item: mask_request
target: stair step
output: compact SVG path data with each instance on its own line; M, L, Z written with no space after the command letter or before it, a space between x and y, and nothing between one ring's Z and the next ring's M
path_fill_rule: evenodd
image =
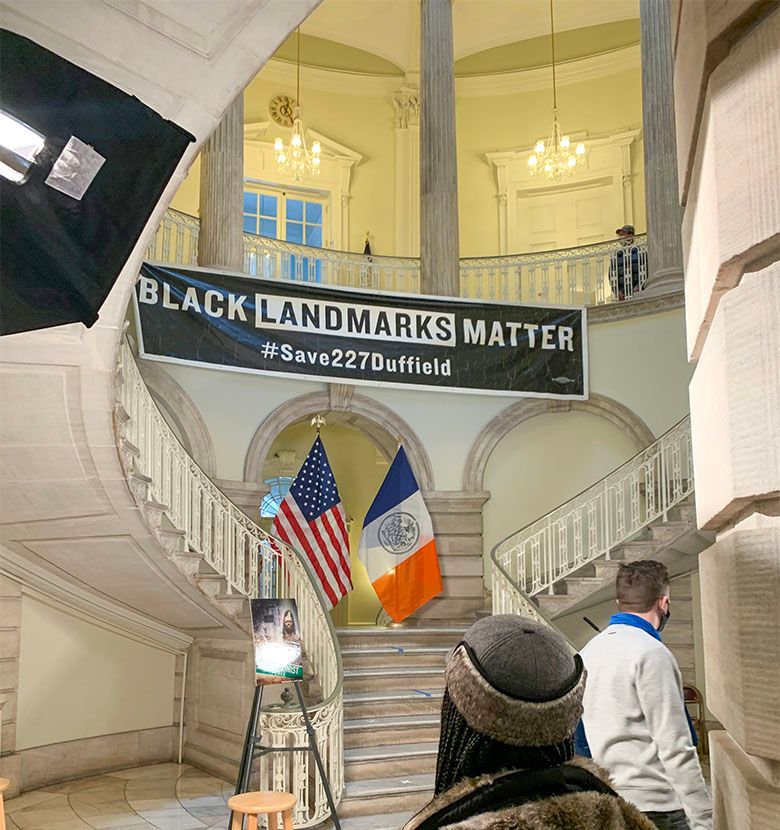
M403 809L415 811L426 805L432 796L435 778L434 774L415 774L411 775L347 782L339 809L339 816L349 817L395 812Z
M602 579L598 577L590 577L570 576L561 580L555 584L554 588L556 595L564 595L573 598L582 598L601 587L603 583Z
M396 646L384 646L372 648L342 648L342 658L345 669L353 669L375 667L384 667L397 665L401 667L414 666L436 666L444 664L451 650L449 646L404 646L400 644Z
M411 744L438 741L440 726L440 714L435 713L420 715L388 716L369 718L358 718L354 720L344 720L344 746L348 749L396 744Z
M413 774L429 774L435 772L438 749L438 742L430 741L419 743L358 747L345 750L344 756L345 768L345 777L346 781L364 780L397 775L406 776Z
M443 688L434 689L358 692L344 693L344 707L345 717L352 719L369 717L411 715L418 714L440 714L443 695Z
M339 810L339 819L342 830L398 830L404 827L413 816L414 812L393 813L377 815L357 816L350 818L342 818ZM318 826L317 830L333 830L334 824L329 820L326 824Z
M650 532L652 540L657 543L666 543L690 529L690 524L682 521L668 521L664 523L654 524L650 526Z
M373 648L400 645L405 647L422 646L429 646L454 647L462 638L467 626L454 627L450 626L411 626L398 628L368 627L342 628L338 630L338 638L342 648L356 648L360 647Z
M623 561L634 561L653 558L659 547L658 541L650 540L626 542L616 547L611 553L613 559L617 559Z
M370 691L375 690L405 690L426 689L432 685L444 687L444 668L443 664L439 666L415 666L392 668L373 668L350 669L344 671L344 692Z

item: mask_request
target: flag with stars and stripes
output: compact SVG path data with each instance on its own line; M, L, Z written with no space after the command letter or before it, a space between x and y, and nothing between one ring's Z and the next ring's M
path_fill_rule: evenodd
M319 434L272 522L271 533L306 555L331 607L352 589L349 542L344 511L333 474Z

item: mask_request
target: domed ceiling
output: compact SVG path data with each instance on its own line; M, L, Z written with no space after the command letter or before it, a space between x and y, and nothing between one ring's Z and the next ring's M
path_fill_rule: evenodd
M419 0L324 0L301 27L301 61L303 65L359 74L393 76L413 75L419 71ZM546 65L550 62L549 0L453 0L455 74L462 77L520 71ZM606 53L636 44L639 40L639 0L554 0L556 39L556 57L563 62ZM295 62L296 46L294 35L276 52L275 59Z

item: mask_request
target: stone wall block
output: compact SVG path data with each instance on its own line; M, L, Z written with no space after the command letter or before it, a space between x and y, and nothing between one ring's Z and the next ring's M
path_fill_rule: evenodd
M699 528L717 529L756 500L769 497L780 491L780 262L761 271L746 275L740 285L722 299L691 382L690 391L697 516Z
M763 527L732 531L700 555L700 570L706 683L708 707L745 752L776 761L780 760L780 607L776 600L780 593L780 523Z
M690 188L683 218L682 232L686 279L686 307L689 356L698 357L720 297L737 283L745 269L757 261L774 259L780 247L780 204L776 198L777 183L780 179L780 53L775 46L780 40L780 12L767 18L739 43L712 73L702 118Z
M766 780L748 757L725 731L710 732L710 754L714 815L714 823L716 830L775 830L780 812L780 789Z
M738 41L752 25L773 10L773 0L672 0L670 6L672 41L675 51L674 84L678 165L678 177L681 204L685 204L694 160L694 150L709 75L728 54L729 47Z

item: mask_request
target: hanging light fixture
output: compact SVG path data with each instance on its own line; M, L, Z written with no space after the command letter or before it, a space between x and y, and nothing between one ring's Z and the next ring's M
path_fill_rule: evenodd
M274 142L274 147L278 169L282 173L290 173L295 182L301 182L306 171L315 177L320 171L320 163L321 145L319 141L313 141L310 151L307 145L301 116L300 99L300 28L297 28L297 39L296 99L293 114L292 133L289 146L285 147L282 137L277 137Z
M553 0L550 0L551 41L552 61L553 96L553 122L547 142L540 140L535 145L533 154L528 158L528 164L532 175L541 175L558 182L562 175L570 175L578 164L584 160L586 152L585 143L578 143L572 153L570 137L564 134L561 128L558 115L556 77L553 6Z

